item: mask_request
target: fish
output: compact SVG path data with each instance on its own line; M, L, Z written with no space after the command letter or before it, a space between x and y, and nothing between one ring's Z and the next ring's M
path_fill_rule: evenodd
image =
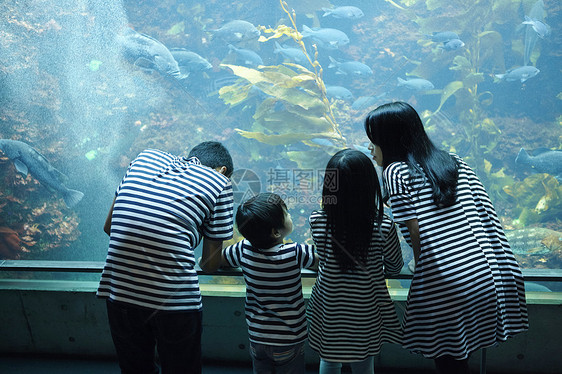
M450 31L444 31L440 32L434 32L430 35L425 35L434 42L441 43L446 43L451 40L458 39L459 39L459 35L457 33Z
M236 59L238 63L244 66L252 67L256 67L260 65L263 65L263 61L261 57L255 52L251 50L241 48L237 48L230 44L229 45L229 53L234 53L237 55L237 59Z
M524 57L524 61L523 65L525 66L529 65L532 53L535 47L537 41L539 37L537 33L533 28L532 25L521 25L525 27ZM542 22L544 19L544 4L542 0L538 0L532 7L527 18L537 20Z
M356 61L348 61L342 62L338 61L330 56L329 57L331 62L328 67L331 68L337 68L336 74L340 74L356 76L366 76L374 74L370 67L360 62Z
M301 48L294 48L283 46L281 46L276 40L275 45L274 53L278 53L287 58L298 64L303 65L308 64L308 59L304 53Z
M424 79L418 78L417 78L406 80L400 78L396 78L398 79L398 86L403 86L411 90L421 91L430 90L434 88L434 85L429 81Z
M208 70L212 68L212 64L204 58L198 54L189 50L181 48L174 48L169 50L178 64L180 70L181 76L188 77L192 73Z
M521 23L524 25L530 25L532 28L537 34L541 39L545 39L547 37L551 34L551 30L550 26L537 19L531 19L530 17L526 16L525 17L525 21Z
M498 80L511 81L518 81L518 80L522 83L531 78L535 77L540 71L540 70L533 66L523 66L513 69L509 70L503 74L496 74L495 76Z
M333 99L339 99L349 101L353 99L353 95L351 91L344 87L340 86L327 86L326 89L326 93L328 98Z
M79 191L71 189L65 186L65 182L69 178L52 166L46 158L35 149L26 143L19 141L7 139L0 139L0 149L13 163L17 171L25 177L30 173L43 185L51 190L59 192L63 198L67 207L71 208L77 204L83 198L84 194Z
M146 70L155 70L165 75L180 79L182 78L178 64L168 48L159 41L147 35L139 33L130 28L126 28L124 32L118 35L116 39L119 44L122 48L122 52L125 58L134 65Z
M335 50L349 43L349 38L344 32L337 29L329 28L316 28L312 29L305 25L303 25L303 30L301 33L304 39L309 37L315 41L322 48L331 50Z
M261 34L259 30L251 23L247 21L241 20L234 20L227 23L218 29L212 31L214 37L216 37L228 43L237 43L250 40L257 39Z
M438 47L446 51L453 51L463 47L465 44L462 40L458 39L452 39L444 43Z
M366 143L366 145L353 144L353 147L357 150L363 153L369 157L370 158L372 158L372 156L371 152L368 147L369 143Z
M521 165L526 165L531 167L536 171L540 173L546 173L555 176L558 181L562 181L562 150L553 150L546 148L536 149L532 156L523 148L521 148L515 160L515 163Z
M340 6L335 8L321 8L324 12L323 17L331 16L335 18L351 19L353 20L358 19L364 16L363 11L357 7L353 6Z
M386 93L385 93L375 96L363 96L354 101L351 107L352 107L353 110L360 110L371 107L371 106L375 105L378 101L380 99L386 95Z

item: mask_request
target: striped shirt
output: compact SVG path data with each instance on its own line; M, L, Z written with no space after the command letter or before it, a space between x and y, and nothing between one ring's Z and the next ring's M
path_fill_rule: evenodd
M421 251L410 289L404 324L404 347L429 358L450 355L457 359L467 358L470 352L493 345L529 328L522 274L510 248L493 206L483 186L475 174L465 162L454 154L459 166L459 174L456 203L452 207L440 208L433 203L430 185L420 179L411 180L407 165L403 163L392 163L384 172L384 177L389 189L392 212L395 220L399 223L416 218L419 224ZM407 228L401 225L401 230L407 241L411 243Z
M107 297L112 300L160 310L198 310L202 307L198 279L195 267L194 250L203 236L213 240L227 240L232 238L233 224L233 195L230 180L216 171L204 166L195 157L188 160L157 150L148 150L141 153L130 165L117 191L112 217L109 249L97 294L100 297Z
M385 274L398 274L403 266L403 261L395 224L385 215L380 232L374 224L370 245L369 255L365 264L351 272L342 272L337 262L327 226L327 215L321 210L312 213L310 217L311 230L320 261L317 279L313 288L307 311L309 322L309 343L312 349L318 352L323 360L338 362L353 362L362 360L379 352L383 343L400 343L402 333L399 321L385 282Z
M246 284L246 298L245 309L250 341L255 343L279 346L292 345L305 341L307 334L305 307L301 279L301 269L311 267L314 263L313 246L294 243L278 245L268 249L259 249L252 247L249 241L243 240L235 244L227 247L223 251L224 257L229 265L233 267L241 267Z

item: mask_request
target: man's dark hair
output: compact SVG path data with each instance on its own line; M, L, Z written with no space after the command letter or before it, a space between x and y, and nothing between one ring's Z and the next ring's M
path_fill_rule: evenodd
M232 158L229 152L220 142L212 141L207 141L199 144L192 148L187 158L197 157L201 163L201 164L209 167L215 169L222 166L226 166L226 171L225 176L230 177L233 172L233 163Z
M250 198L244 202L238 207L236 215L236 222L239 232L255 247L259 249L265 249L270 248L275 245L276 239L271 236L273 229L281 229L284 227L285 219L286 206L283 200L279 195L272 193L261 193Z

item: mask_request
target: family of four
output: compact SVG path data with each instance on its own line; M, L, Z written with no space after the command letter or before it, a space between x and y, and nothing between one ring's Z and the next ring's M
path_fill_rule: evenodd
M396 102L380 106L367 115L365 127L373 160L384 169L384 195L371 158L356 150L339 150L327 163L326 171L336 174L336 182L324 183L321 208L311 213L309 220L314 245L284 242L294 227L287 207L278 194L261 193L239 204L234 220L243 240L223 249L223 242L233 237L232 158L222 143L204 142L193 148L186 159L156 150L143 151L130 165L118 189L104 228L110 237L109 248L97 295L106 299L110 328L122 373L136 373L176 373L201 373L202 308L194 250L202 239L201 269L210 273L222 266L241 267L246 284L246 315L254 373L304 373L304 341L320 356L320 374L341 372L342 365L350 365L353 373L374 373L374 357L385 343L395 343L433 360L439 373L469 373L468 356L481 348L491 347L529 328L522 275L486 191L472 169L457 155L440 150L431 142L416 111L408 103ZM399 273L403 265L396 225L413 250L415 267L403 321L399 320L385 283L385 276ZM307 308L302 294L301 275L302 268L318 269L317 277ZM384 203L391 207L392 219L384 214Z

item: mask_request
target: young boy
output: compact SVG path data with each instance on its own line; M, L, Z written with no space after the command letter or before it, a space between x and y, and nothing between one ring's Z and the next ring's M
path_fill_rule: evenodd
M283 240L292 230L292 220L281 197L272 193L262 193L251 198L239 206L236 215L236 223L239 231L246 239L223 249L223 264L235 267L241 267L246 284L246 320L249 328L250 348L254 373L274 372L291 373L304 373L304 345L307 335L307 330L304 300L302 292L301 275L301 268L312 268L317 266L317 259L312 246L297 243L283 244Z
M201 268L212 273L220 265L223 240L232 238L233 193L229 177L233 168L231 156L226 148L218 142L203 142L192 149L187 159L152 149L140 153L130 165L117 191L103 230L110 236L108 253L97 295L106 298L109 324L122 373L158 373L155 357L155 347L157 346L162 372L201 373L201 297L195 264L194 251L199 242L203 241Z

